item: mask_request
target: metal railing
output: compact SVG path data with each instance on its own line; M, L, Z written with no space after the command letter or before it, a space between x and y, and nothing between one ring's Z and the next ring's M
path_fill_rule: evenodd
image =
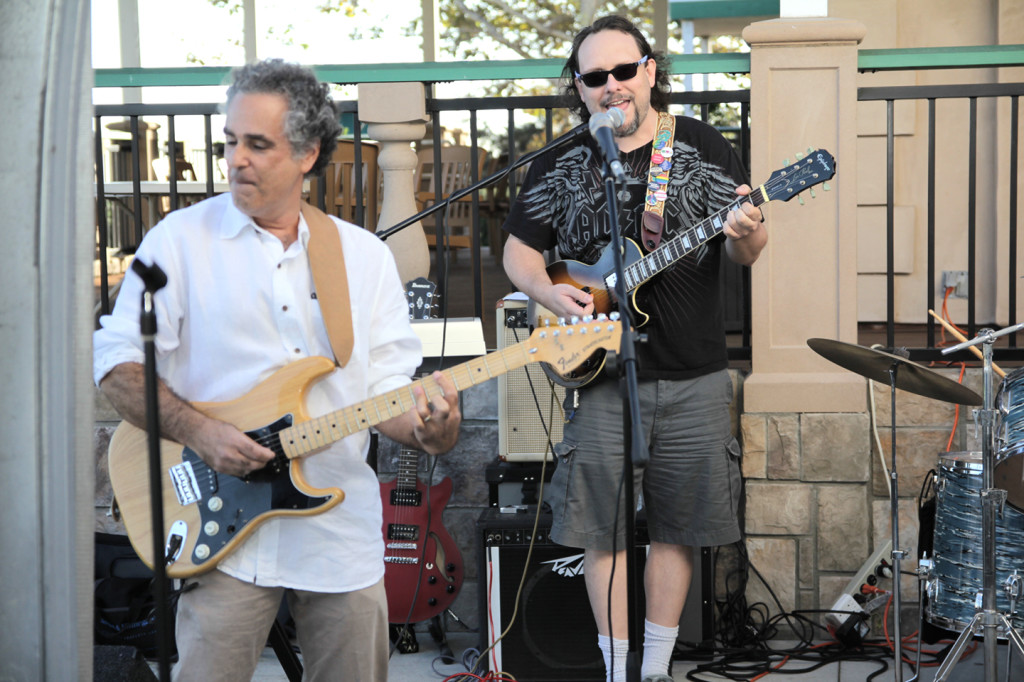
M981 325L994 325L994 319L978 319L979 250L980 236L996 234L978 229L979 138L978 101L1009 102L1009 148L1006 167L997 169L997 174L1005 173L1009 183L1006 225L995 225L996 230L1006 229L1008 248L1005 254L995 254L1006 258L1006 278L1000 283L995 273L987 273L998 292L1001 286L1007 301L1008 327L1016 324L1018 273L1017 248L1019 226L1017 188L1021 158L1018 135L1019 124L1019 100L1024 91L1024 83L1004 84L886 87L865 87L858 90L858 100L886 102L886 347L906 346L914 360L935 360L946 359L936 347L936 328L942 325L929 318L925 326L925 347L903 344L896 325L895 220L895 170L897 166L895 108L897 101L925 102L927 109L927 174L924 192L912 192L916 196L924 195L927 215L926 297L928 310L936 310L937 294L943 287L941 276L936 270L937 249L936 226L938 196L965 191L967 203L966 241L958 246L967 252L967 338L973 338ZM937 116L937 102L943 100L965 100L968 111L968 130L941 130L946 145L958 134L967 142L967 181L955 187L936 187L936 168L939 161L937 142L940 132ZM1018 347L1017 334L1004 336L1005 342L992 350L995 360L1013 361L1024 360L1024 350ZM984 157L986 167L991 168L991 159Z
M906 345L915 360L939 359L934 320L926 321L923 343L904 343L907 325L895 323L895 172L897 160L894 108L899 101L925 102L928 109L928 178L916 194L927 195L927 305L935 310L940 283L936 269L936 197L954 190L935 186L937 151L936 101L951 99L966 100L970 121L964 134L970 141L968 180L963 191L968 192L968 229L964 248L968 253L968 335L994 320L979 319L976 295L979 275L977 249L987 231L978 229L976 213L978 170L978 101L1009 101L1011 129L1002 139L1009 141L1009 166L997 172L1008 174L1010 188L1016 187L1019 175L1018 107L1022 84L929 87L859 88L858 100L887 103L886 292L886 346ZM561 60L507 61L457 65L442 63L377 65L333 65L313 67L323 81L337 83L558 78ZM862 72L1017 66L1024 64L1024 45L858 51L858 68ZM460 112L470 120L470 144L478 148L481 143L476 121L481 111L506 110L508 123L500 146L510 160L517 157L513 142L518 112L524 108L544 111L545 139L553 139L552 119L560 103L553 98L427 100L436 137L444 117ZM96 71L96 87L128 87L223 84L230 70L224 67L177 69L120 69ZM175 116L198 115L206 118L204 179L210 194L215 156L208 118L217 112L217 105L135 105L97 107L96 130L101 131L101 118L122 115L134 126L136 117L163 116L172 138ZM746 269L729 267L725 269L728 330L740 334L739 346L730 350L732 360L750 358L749 280ZM723 100L741 106L740 126L729 133L749 169L749 92L674 93L672 103L699 107L702 118L708 118L708 108ZM672 73L749 73L749 54L671 55ZM1009 324L1016 324L1017 232L1018 214L1017 199L1011 188L1006 200L1007 233L1006 276L998 285L1007 300ZM131 229L124 241L137 243L143 231L141 195L136 186L124 203L130 215ZM478 245L473 254L474 313L479 315L483 305L481 286L482 267ZM998 360L1024 359L1013 335L994 351ZM103 145L97 133L97 205L105 208L103 180ZM128 165L133 167L133 183L139 182L138 131L134 128ZM342 113L355 119L354 136L361 136L356 102L342 102ZM108 310L105 259L101 258L101 310ZM179 205L172 179L168 198L170 207ZM105 249L108 229L101 227L98 241ZM479 195L474 198L474 222L479 224ZM516 196L516 178L510 179L509 198ZM104 222L107 210L99 210L97 223ZM942 130L942 138L962 132Z
M201 117L204 133L201 175L206 186L202 196L213 196L217 187L214 180L218 163L211 118L221 112L217 104L162 105L158 104L98 105L95 111L96 159L97 243L100 256L99 313L104 314L111 310L106 255L109 246L131 254L162 211L154 212L143 192L147 155L142 143L143 121L159 121L167 126L168 150L177 148L177 120L184 116ZM452 115L469 121L469 144L474 158L483 145L477 119L482 112L504 111L505 128L491 153L503 153L503 163L510 163L527 152L516 147L517 117L521 122L530 112L543 111L544 143L554 139L555 112L562 108L562 100L556 96L444 99L428 98L426 105L431 121L436 168L440 161L443 123ZM748 90L674 93L669 100L674 107L691 107L702 120L708 120L715 106L729 105L738 108L738 124L723 131L735 146L744 165L749 168L750 150ZM722 270L727 330L740 339L730 349L731 359L750 360L749 271L725 259ZM119 162L127 170L127 176L112 177L105 165L104 124L108 119L126 120L131 143L127 156ZM472 268L473 310L458 312L484 318L482 239L472 239ZM360 167L362 128L356 101L339 102L340 114L350 125L355 143L355 167ZM182 202L178 154L169 154L166 209L175 210ZM435 250L435 270L439 291L446 292L449 254L441 248ZM377 209L362 205L364 178L357 172L353 179L353 194L357 199L354 221L361 224L367 211ZM481 191L472 193L472 222L477 235L485 236ZM109 181L131 182L131 196L109 197ZM516 197L520 176L510 175L504 211ZM325 182L318 182L312 201L325 207ZM444 221L436 220L436 244L444 244ZM486 220L502 219L491 211ZM472 182L480 179L474 167Z

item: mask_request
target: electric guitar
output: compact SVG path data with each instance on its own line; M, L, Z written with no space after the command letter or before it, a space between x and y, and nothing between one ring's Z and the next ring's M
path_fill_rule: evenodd
M434 318L440 296L436 291L436 285L426 278L421 276L406 283L406 295L408 300L410 320L421 320Z
M464 568L458 547L442 523L442 514L452 493L452 480L447 477L429 488L417 477L418 451L403 449L399 457L397 478L393 481L380 484L383 507L383 531L385 543L385 582L390 623L398 624L422 622L440 614L454 602L462 583Z
M746 197L741 197L646 255L633 240L624 237L621 246L627 305L633 313L636 327L641 327L649 321L649 316L637 307L636 293L643 284L724 231L728 214L748 200L757 207L773 200L788 201L802 192L832 178L836 167L835 160L829 152L819 149L808 153L806 157L796 163L774 172L765 183L756 188ZM610 243L602 252L597 262L591 265L572 260L557 261L546 268L552 282L569 284L593 295L594 314L608 314L619 307L614 295L615 287L614 252ZM567 388L578 388L589 383L599 375L605 363L605 352L600 350L582 362L569 369L542 364L545 373L555 382ZM553 313L531 299L528 304L528 316L534 328L556 323L557 319Z
M300 458L318 452L331 443L407 412L415 406L414 386L421 386L428 399L441 394L440 386L430 377L320 417L309 418L303 400L313 382L335 370L334 361L323 357L310 357L284 366L239 399L225 402L193 404L199 411L232 424L276 453L276 458L265 467L242 478L215 472L189 447L165 439L160 442L160 471L165 522L163 559L169 578L186 578L212 569L265 521L275 517L294 517L319 514L339 504L345 496L341 488L312 488L303 475ZM597 349L618 350L622 323L601 319L567 327L538 329L526 341L444 370L458 391L537 361L568 365L584 359ZM110 479L120 514L133 547L144 562L152 568L154 564L146 431L124 421L114 433L109 448Z

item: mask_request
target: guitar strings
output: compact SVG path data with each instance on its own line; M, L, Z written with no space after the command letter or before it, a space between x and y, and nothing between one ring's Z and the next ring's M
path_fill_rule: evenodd
M710 216L706 217L694 226L686 229L663 246L675 252L675 246L681 243L684 237L690 236L694 246L676 254L672 261L654 271L651 275L656 274L680 257L684 256L698 246L721 234L721 229L702 240L697 239L700 229L712 226L715 218L723 218L730 212L739 208L742 203L742 198L720 209ZM615 301L609 288L591 292L594 298L595 310L602 308L610 309ZM786 175L780 175L769 178L762 186L771 193L791 182ZM632 290L628 283L629 278L632 274L635 278L649 254L626 266L627 288L627 296ZM756 206L760 206L767 202L760 193L753 191L746 198ZM794 171L799 170L799 164L794 164ZM812 186L807 184L801 191ZM641 279L646 281L650 277Z

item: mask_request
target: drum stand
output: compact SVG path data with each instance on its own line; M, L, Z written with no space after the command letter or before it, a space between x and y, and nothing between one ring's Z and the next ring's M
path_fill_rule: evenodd
M811 338L807 342L811 349L834 363L880 383L888 382L891 390L892 467L890 473L891 528L892 536L894 624L895 636L894 650L896 663L895 670L895 682L902 682L903 666L902 648L900 583L901 579L901 561L906 553L899 548L898 507L898 484L896 454L896 388L931 398L963 405L980 405L984 402L977 393L920 365L909 361L909 353L901 349L897 354L827 339Z
M977 413L982 429L982 487L981 491L982 517L983 578L981 595L981 607L958 638L936 673L935 682L945 681L971 639L981 630L984 636L984 682L997 682L997 662L996 658L999 627L1003 627L1008 638L1024 659L1024 640L1014 628L1009 618L996 609L996 551L995 533L997 508L1002 511L1007 492L993 487L995 463L993 430L996 416L992 385L992 347L996 338L1023 328L1022 324L995 332L989 329L982 329L976 338L943 350L944 355L983 343L983 407Z
M901 363L893 361L887 371L889 378L891 415L890 419L891 437L890 499L891 515L891 531L893 571L893 610L895 674L895 682L902 682L903 668L901 622L901 562L906 553L899 546L898 495L898 482L896 452L896 394L898 371Z

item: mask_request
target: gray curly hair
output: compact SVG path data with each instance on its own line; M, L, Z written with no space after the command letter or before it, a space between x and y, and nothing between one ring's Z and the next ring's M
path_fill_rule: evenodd
M319 141L319 155L306 177L318 176L329 162L337 143L337 138L341 130L338 113L326 84L319 82L312 70L280 59L268 59L233 69L233 81L227 91L227 101L229 105L236 94L271 93L283 95L289 103L284 132L291 145L294 157L300 157Z

